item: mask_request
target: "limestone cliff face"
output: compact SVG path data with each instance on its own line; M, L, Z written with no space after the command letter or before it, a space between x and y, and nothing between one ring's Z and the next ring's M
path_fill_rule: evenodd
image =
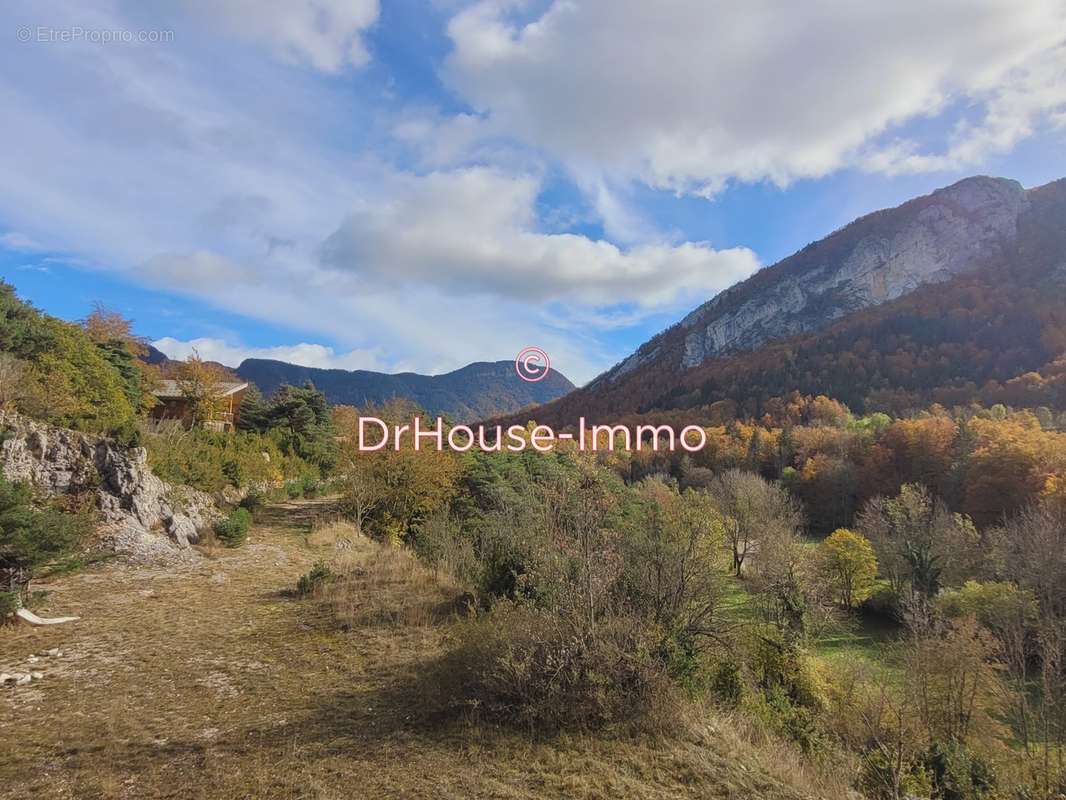
M176 487L164 482L149 470L145 449L123 447L105 438L92 436L38 422L14 413L0 412L0 428L5 434L0 449L0 468L7 480L30 482L41 493L52 496L81 492L93 492L104 525L101 533L103 541L117 552L137 561L167 560L188 552L189 544L197 542L200 531L221 517L210 495L187 487Z
M890 209L870 214L729 289L693 311L679 323L641 346L633 355L590 384L591 389L611 383L649 363L665 360L678 372L720 355L757 348L766 342L821 328L855 311L893 300L923 285L944 281L1002 258L1015 246L1019 220L1030 205L1026 190L1014 180L976 176Z
M968 179L893 210L864 218L777 266L773 281L763 278L757 292L748 291L750 281L730 289L689 314L680 324L686 330L681 366L687 369L722 353L755 348L768 341L815 329L855 311L894 299L924 284L943 281L1002 256L1016 241L1018 219L1028 203L1022 185L1010 180L979 177Z

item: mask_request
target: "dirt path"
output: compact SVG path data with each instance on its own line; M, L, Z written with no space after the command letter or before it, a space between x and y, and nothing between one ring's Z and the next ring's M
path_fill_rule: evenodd
M53 628L0 628L0 671L41 671L44 677L26 686L0 689L0 798L134 798L559 797L792 796L760 771L736 766L736 753L692 741L659 748L635 741L572 738L537 744L514 732L483 731L464 725L428 727L408 687L427 655L439 650L442 632L432 628L369 628L343 633L319 604L291 596L297 579L314 561L334 555L333 547L313 547L305 540L313 520L334 513L328 501L306 501L274 507L254 526L245 547L211 554L196 565L170 570L106 565L38 587L50 592L42 615L79 614L82 621ZM57 648L63 655L30 658Z
M45 613L81 614L81 622L47 629L23 628L0 630L0 672L39 670L45 676L30 685L0 691L1 731L5 753L0 765L0 796L122 796L136 796L143 769L180 769L182 763L207 762L211 751L235 735L270 729L287 710L275 705L277 683L288 680L308 645L308 633L300 630L296 604L283 596L315 558L303 541L314 515L330 512L327 503L314 502L275 507L242 549L218 551L197 564L172 569L127 567L113 564L35 587L49 591ZM62 651L61 657L31 657L54 648Z

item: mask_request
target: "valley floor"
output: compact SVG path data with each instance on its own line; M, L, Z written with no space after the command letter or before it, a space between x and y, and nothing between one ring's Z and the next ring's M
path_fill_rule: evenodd
M538 740L518 732L458 722L444 724L427 719L410 687L422 664L439 651L444 633L440 626L359 628L343 633L320 604L291 595L297 579L318 559L333 557L333 548L309 546L306 536L314 519L334 513L328 501L307 501L272 507L253 529L244 548L212 552L196 564L171 570L108 564L37 586L49 593L42 615L78 614L82 621L51 628L0 627L0 671L40 671L44 676L28 685L0 688L0 798L475 798L665 798L670 797L799 798L787 766L756 755L721 721L683 739L655 740L608 736L575 736ZM35 655L58 649L62 655Z

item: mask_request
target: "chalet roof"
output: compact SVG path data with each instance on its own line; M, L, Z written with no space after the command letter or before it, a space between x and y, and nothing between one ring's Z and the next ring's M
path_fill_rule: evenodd
M175 399L184 397L179 381L170 379L159 381L158 385L152 392L154 396L164 399ZM220 397L227 397L245 389L250 385L246 382L219 382L215 387Z

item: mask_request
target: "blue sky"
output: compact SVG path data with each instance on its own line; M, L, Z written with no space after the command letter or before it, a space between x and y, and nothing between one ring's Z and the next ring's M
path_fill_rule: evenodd
M954 0L875 4L809 3L613 0L381 0L105 2L12 2L1 11L12 42L0 51L0 170L0 274L41 309L76 320L99 301L135 319L138 330L176 357L192 350L234 365L247 355L272 356L316 366L442 372L474 360L510 359L525 345L541 346L573 381L585 382L713 294L857 217L976 173L1013 177L1028 187L1066 176L1066 8L1059 0L971 1L964 16Z

